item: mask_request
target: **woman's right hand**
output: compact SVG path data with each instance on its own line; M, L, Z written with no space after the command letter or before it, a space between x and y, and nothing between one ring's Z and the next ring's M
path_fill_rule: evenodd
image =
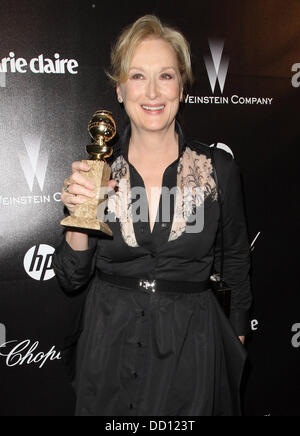
M89 198L94 198L96 195L95 188L97 187L89 179L80 173L82 171L87 173L91 170L87 163L81 161L77 161L72 164L72 174L65 180L64 185L62 190L62 194L61 198L63 203L67 208L71 216L75 215L74 214L76 205L85 203Z
M81 174L81 171L87 173L91 170L87 163L80 161L72 163L72 175L66 179L62 191L62 201L69 211L70 215L74 215L76 205L85 203L90 198L94 198L96 195L96 186L88 178ZM82 232L78 232L74 229L69 229L66 233L66 240L73 250L83 251L88 249L88 235ZM116 182L113 180L109 180L108 186L112 189L116 189Z
M94 183L85 176L81 174L81 171L88 173L91 169L87 163L81 161L77 161L72 164L72 175L65 180L61 198L63 203L67 208L71 216L75 215L74 214L76 205L85 203L89 198L94 198L96 195L96 187ZM115 190L117 184L114 180L109 180L108 187Z

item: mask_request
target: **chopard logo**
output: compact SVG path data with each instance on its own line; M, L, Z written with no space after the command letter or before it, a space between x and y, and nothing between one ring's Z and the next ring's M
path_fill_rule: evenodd
M54 345L47 353L43 352L36 352L39 345L39 341L35 341L32 345L30 340L25 340L19 343L15 340L1 344L0 347L0 356L5 358L6 364L9 367L21 366L26 365L34 364L39 365L39 369L43 368L47 361L61 360L61 356L60 352L57 352ZM5 347L7 352L1 352Z
M223 94L226 80L229 66L229 59L227 56L223 56L224 48L225 44L224 40L209 39L209 44L211 55L211 57L205 55L204 59L212 91L214 94L215 90L217 81L218 81L220 88L222 94Z

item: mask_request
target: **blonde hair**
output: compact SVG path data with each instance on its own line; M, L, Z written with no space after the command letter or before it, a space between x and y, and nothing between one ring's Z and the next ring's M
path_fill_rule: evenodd
M111 80L114 86L123 83L127 80L131 61L134 51L140 42L150 37L162 39L171 45L175 52L177 57L178 65L181 76L183 87L188 83L192 84L193 80L191 61L190 47L188 42L180 32L170 27L163 25L161 21L154 15L145 15L123 30L111 51L111 73L106 73Z

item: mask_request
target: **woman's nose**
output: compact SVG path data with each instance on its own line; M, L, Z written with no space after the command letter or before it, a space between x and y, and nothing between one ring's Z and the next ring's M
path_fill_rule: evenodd
M158 97L160 92L159 89L159 85L155 79L149 79L148 84L147 82L146 96L147 98L152 99L152 100L157 98Z

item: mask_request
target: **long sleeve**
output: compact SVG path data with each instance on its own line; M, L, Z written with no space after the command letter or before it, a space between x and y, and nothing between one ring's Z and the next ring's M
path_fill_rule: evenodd
M61 286L66 292L71 293L82 290L87 286L95 270L95 254L97 246L97 238L93 238L89 237L89 246L88 250L82 251L76 251L71 248L64 238L60 245L56 248L53 258L53 265L56 275Z
M226 160L219 164L219 168L216 162L217 171L222 175L223 171L221 171L222 163L228 168L227 173L225 190L222 184L222 176L219 181L222 192L221 196L222 200L223 217L224 251L224 281L230 287L232 291L230 320L234 329L239 336L246 335L249 331L249 317L248 312L250 308L252 301L251 289L249 273L251 264L250 257L250 250L245 216L242 190L240 172L239 168L234 160L227 152ZM220 272L220 228L216 237L215 257L215 267L216 271Z

